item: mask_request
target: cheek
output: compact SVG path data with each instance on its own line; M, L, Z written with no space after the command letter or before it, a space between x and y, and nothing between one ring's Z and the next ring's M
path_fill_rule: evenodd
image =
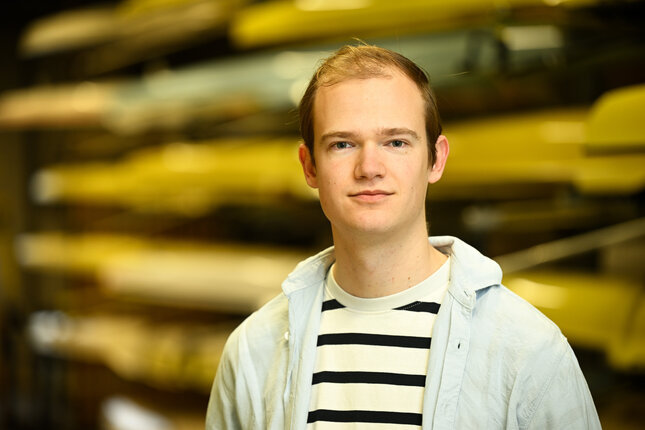
M319 193L319 197L322 207L328 207L333 204L334 200L334 196L339 192L336 190L337 186L336 181L330 178L325 178L320 182Z
M429 175L428 169L426 164L418 165L419 164L413 165L412 164L407 166L405 170L402 172L404 175L408 175L410 183L408 188L410 191L411 195L417 196L418 195L425 195L427 191ZM416 172L413 177L409 177L410 172Z
M323 193L325 199L328 203L332 203L337 200L340 196L341 191L340 188L335 180L329 180L325 182L325 188Z

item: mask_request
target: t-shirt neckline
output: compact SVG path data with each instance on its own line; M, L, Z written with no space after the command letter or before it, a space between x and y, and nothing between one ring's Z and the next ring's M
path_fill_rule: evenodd
M342 305L351 310L362 312L383 312L405 306L418 301L426 301L428 297L445 290L450 280L450 256L437 270L428 277L419 283L398 293L382 297L372 298L363 298L352 295L345 291L336 281L333 272L334 263L328 271L325 287L329 296L335 299Z

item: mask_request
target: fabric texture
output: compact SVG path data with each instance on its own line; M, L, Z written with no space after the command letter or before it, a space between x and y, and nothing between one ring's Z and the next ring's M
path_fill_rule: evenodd
M333 267L328 271L317 346L307 429L374 429L379 424L385 424L389 430L400 429L412 430L421 428L425 381L430 350L432 328L449 283L450 259L446 259L441 267L421 282L396 294L375 298L362 298L353 296L343 290L335 281Z
M445 236L429 238L430 243L451 258L451 281L435 322L423 401L423 429L600 429L600 423L587 385L574 354L565 338L554 324L527 302L501 285L502 274L498 265L459 239ZM332 247L299 264L283 283L283 292L245 320L230 336L222 355L211 393L206 420L206 429L306 429L323 297L325 274L334 260Z

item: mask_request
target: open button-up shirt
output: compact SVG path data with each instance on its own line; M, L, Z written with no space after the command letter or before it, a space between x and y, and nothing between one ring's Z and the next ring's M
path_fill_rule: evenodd
M428 365L423 407L423 429L601 429L600 424L589 390L574 353L558 327L531 305L501 285L502 274L498 265L465 243L453 237L431 237L429 243L452 258L450 284L433 329L431 351ZM246 319L231 335L223 352L213 386L206 419L206 429L305 429L307 420L325 276L334 259L333 247L299 264L283 283L283 293Z

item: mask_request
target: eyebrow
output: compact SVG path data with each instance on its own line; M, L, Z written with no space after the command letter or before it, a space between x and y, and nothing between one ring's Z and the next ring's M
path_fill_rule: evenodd
M397 128L386 128L379 130L379 134L384 136L407 135L415 139L419 139L418 134L414 131L410 129L403 127Z
M383 128L378 130L378 134L382 136L386 136L407 135L415 139L419 139L418 134L414 131L408 128L402 127L397 127L395 128ZM359 135L357 133L348 131L331 131L322 135L321 138L322 141L333 138L355 138Z
M337 131L332 131L327 133L326 133L321 136L321 140L323 141L334 138L353 138L357 137L357 134L353 132Z

